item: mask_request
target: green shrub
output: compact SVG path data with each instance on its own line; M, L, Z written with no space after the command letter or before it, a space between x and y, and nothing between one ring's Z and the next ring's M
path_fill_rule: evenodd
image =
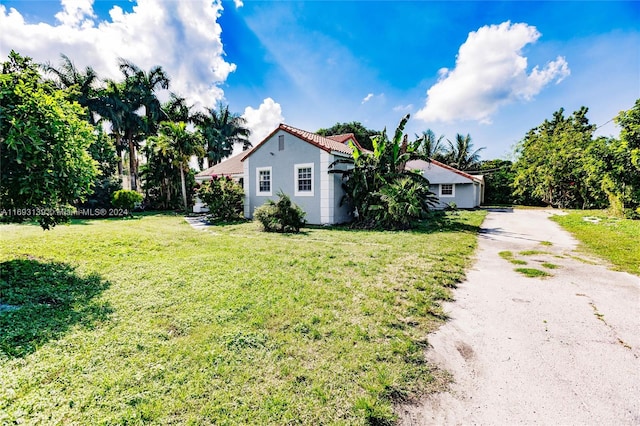
M352 158L338 160L333 163L331 173L341 174L343 180L342 187L345 193L341 203L346 203L353 208L354 218L353 226L358 228L373 229L377 228L390 230L409 229L426 216L430 209L437 204L437 198L429 190L429 182L421 173L406 169L407 163L412 160L429 160L418 150L425 139L420 138L410 144L403 132L409 117L408 113L401 121L392 139L387 138L386 129L379 135L372 138L373 151L363 151L353 144L349 144L352 150Z
M306 222L304 218L306 213L298 206L292 202L288 196L281 192L278 193L278 201L269 200L264 204L256 209L254 213L254 219L260 222L266 232L292 232L297 233Z
M142 195L135 191L129 190L120 190L113 193L111 202L114 207L127 210L130 212L132 212L136 204L141 202L143 198Z
M243 218L243 211L244 191L241 185L233 181L231 178L223 176L219 177L214 175L211 181L203 183L198 192L199 197L208 208L210 213L209 219L215 222L224 222L235 221Z
M374 203L369 206L370 216L373 221L373 227L392 230L402 230L411 228L415 221L424 218L430 204L430 194L429 187L421 182L417 182L406 176L400 176L381 188Z
M639 220L640 220L640 206L635 209L630 208L624 209L624 216L626 219Z

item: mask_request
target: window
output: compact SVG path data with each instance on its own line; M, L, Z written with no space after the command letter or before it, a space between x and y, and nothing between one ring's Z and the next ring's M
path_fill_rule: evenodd
M283 151L284 149L284 135L279 135L278 138L278 147L279 151Z
M440 184L440 197L454 197L455 195L455 189L454 184Z
M256 185L257 183L256 191L257 195L264 196L272 196L271 182L272 184L272 169L273 168L269 167L256 168Z
M294 169L295 187L295 196L314 196L313 177L313 162L308 164L299 164L295 165Z

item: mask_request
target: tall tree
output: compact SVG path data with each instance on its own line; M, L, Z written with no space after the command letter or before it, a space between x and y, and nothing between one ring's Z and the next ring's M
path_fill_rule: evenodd
M600 153L596 156L598 162L610 161L600 181L609 198L611 206L617 213L633 218L640 218L640 98L632 108L621 112L615 117L614 121L621 128L619 140L614 139L608 140L606 154Z
M372 138L375 136L380 135L380 131L373 130L365 128L360 122L353 121L353 122L336 123L332 127L319 129L316 133L323 136L328 136L342 134L353 133L355 136L359 144L366 150L373 150Z
M42 66L45 71L53 75L56 86L61 89L70 91L72 99L76 100L79 104L87 109L87 118L90 123L95 125L97 120L95 114L99 113L98 108L99 98L96 86L99 81L97 73L89 66L83 71L78 70L75 65L68 56L61 54L61 64L57 68L50 63L48 63Z
M422 132L422 137L416 135L416 139L422 138L422 143L419 149L421 153L427 157L441 162L445 160L445 150L446 148L443 141L445 137L443 134L437 137L431 129L426 129L428 130Z
M170 80L168 76L161 66L155 66L146 72L133 63L122 58L120 61L120 69L124 75L127 89L137 100L144 108L145 112L144 116L145 128L144 130L147 135L152 135L156 133L160 122L168 118L161 105L156 92L161 89L167 90L170 84Z
M168 119L168 121L190 123L194 121L194 116L191 112L192 106L187 104L186 98L178 96L174 93L170 93L170 98L162 107L164 113Z
M137 150L141 141L147 136L156 134L159 122L167 118L155 91L169 88L169 78L160 66L152 67L150 71L146 72L131 62L121 59L119 65L125 79L120 82L108 80L106 89L102 92L99 105L99 114L111 123L118 155L122 160L122 154L126 146L129 154L129 166L130 184L132 190L138 190L138 159ZM118 167L121 174L123 167L121 161ZM140 109L144 109L144 116L139 114Z
M485 149L484 147L473 150L473 144L470 135L456 134L455 142L447 140L448 145L443 158L445 163L462 171L477 170L480 164L480 152Z
M516 173L514 184L516 196L531 196L547 204L564 208L586 208L600 206L606 199L601 188L589 183L589 175L588 158L594 144L593 137L595 126L591 124L586 116L589 109L582 107L566 118L562 108L553 114L552 120L546 120L539 126L529 131L518 147L519 158L514 166Z
M115 192L122 189L120 177L116 175L118 160L112 139L103 131L99 128L96 139L87 150L96 162L98 172L94 181L93 188L93 193L89 195L87 199L84 203L80 203L80 207L84 207L93 209L100 208L110 208L112 195Z
M512 162L507 160L496 159L482 161L479 167L480 173L484 176L485 188L485 198L484 203L489 205L502 204L512 204L518 201L513 195L513 183L515 176Z
M42 227L47 229L68 218L59 211L78 200L84 200L91 192L91 186L96 174L96 166L87 150L95 140L94 127L85 120L85 112L81 106L69 99L68 94L41 80L37 64L11 50L8 60L2 64L2 73L0 77L0 97L2 104L0 111L0 202L5 216L18 218L37 217Z
M173 153L169 145L166 140L160 141L153 137L150 137L142 149L147 161L140 168L140 174L142 186L145 193L145 199L148 206L165 210L180 208L182 202L178 201L181 197L181 180L176 166L174 163Z
M185 211L188 211L188 204L185 174L189 169L189 161L192 156L202 156L202 140L199 134L188 131L184 122L161 122L158 136L149 138L149 142L155 145L157 150L166 158L170 158L174 166L177 167L180 174L183 203Z
M252 146L249 141L250 131L246 126L246 120L238 114L231 113L228 106L218 102L217 107L208 109L206 114L202 113L198 113L194 118L196 125L204 140L205 146L205 155L208 161L208 167L217 164L227 157L231 155L235 144L240 143L243 145L243 150L247 150Z
M145 124L143 119L137 112L142 106L139 98L136 93L130 90L126 82L118 82L108 79L106 88L102 93L99 109L99 114L105 119L110 122L116 149L119 158L118 169L119 175L123 175L123 153L126 148L129 152L129 169L131 189L137 190L137 159L136 150L139 140L139 135L145 130Z

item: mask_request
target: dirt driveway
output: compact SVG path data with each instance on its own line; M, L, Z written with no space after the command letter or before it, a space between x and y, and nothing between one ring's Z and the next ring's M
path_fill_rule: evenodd
M491 424L496 425L537 424L640 425L640 277L610 270L603 266L585 262L585 256L575 252L577 242L548 217L554 212L538 210L491 211L482 226L476 263L455 293L456 301L445 306L451 319L429 338L430 348L427 354L430 361L451 373L454 381L449 392L433 395L416 404L397 407L401 425ZM544 278L528 278L515 271L519 266L548 271L552 276ZM498 254L505 251L513 252L512 260L526 261L527 265L515 265ZM532 250L546 252L534 254L520 252ZM557 265L555 269L544 267L542 263Z

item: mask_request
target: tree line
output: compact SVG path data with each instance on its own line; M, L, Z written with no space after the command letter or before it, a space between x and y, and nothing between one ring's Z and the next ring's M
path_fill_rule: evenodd
M446 139L444 135L437 136L430 128L414 138L422 142L416 148L416 153L470 173L483 175L485 180L485 204L545 206L585 209L598 208L609 208L614 215L638 219L640 215L640 98L633 107L618 114L613 120L621 129L619 138L595 136L596 126L590 123L587 117L588 109L584 106L567 117L563 108L553 113L552 117L529 131L516 146L514 154L515 161L499 159L482 160L480 154L484 148L474 149L470 134L457 134L453 140ZM330 128L320 129L317 133L325 135L353 132L364 149L374 151L371 141L383 132L365 128L360 122L338 123Z
M217 164L232 153L235 144L240 144L248 150L250 132L241 116L230 111L228 106L220 103L203 111L194 111L185 98L170 92L168 102L160 102L159 91L170 89L170 78L160 65L146 71L129 61L120 59L121 80L101 79L92 68L78 69L68 56L62 55L60 65L34 63L32 59L12 51L2 66L2 109L0 113L2 136L2 203L5 210L15 211L17 206L38 208L71 204L93 207L106 207L112 193L121 188L123 177L128 174L131 190L144 192L146 202L157 209L187 208L195 185L189 159L196 155L201 166ZM73 164L65 164L74 148L87 153L85 168L77 168L75 175L84 177L77 187L63 191L64 195L47 197L37 191L33 192L42 197L40 202L34 197L26 200L23 196L38 174L41 188L56 188L63 174L51 174L58 166L74 171ZM13 166L20 166L27 151L33 161L27 177L18 179ZM83 129L79 134L64 134L58 130L64 127L71 131ZM52 153L58 149L62 158L56 159ZM140 164L141 155L147 160Z
M187 209L195 190L194 170L189 167L189 159L197 156L201 168L219 163L233 152L234 145L250 148L249 131L243 118L221 103L202 111L194 111L185 98L170 92L166 102L160 101L159 92L170 88L170 78L159 65L145 71L129 61L120 60L121 79L101 79L90 66L80 71L67 56L62 55L60 65L34 63L32 59L12 51L3 66L0 78L0 196L2 216L38 217L44 228L66 218L49 210L70 205L96 208L110 206L112 194L121 188L123 175L129 175L131 189L144 193L146 203L153 209ZM615 213L640 218L640 99L630 110L621 112L614 120L621 129L620 138L594 137L595 126L589 123L586 106L566 117L563 108L526 134L517 146L515 162L504 160L481 160L480 153L484 148L474 149L470 134L457 134L452 141L427 129L409 144L411 155L436 160L461 170L485 175L487 203L545 205L567 208L611 208ZM364 149L373 153L374 162L388 165L381 145L386 133L365 128L360 122L342 123L316 131L322 135L353 133ZM395 135L386 146L407 147ZM394 206L401 223L400 205L411 208L411 202ZM392 178L399 191L405 183Z

